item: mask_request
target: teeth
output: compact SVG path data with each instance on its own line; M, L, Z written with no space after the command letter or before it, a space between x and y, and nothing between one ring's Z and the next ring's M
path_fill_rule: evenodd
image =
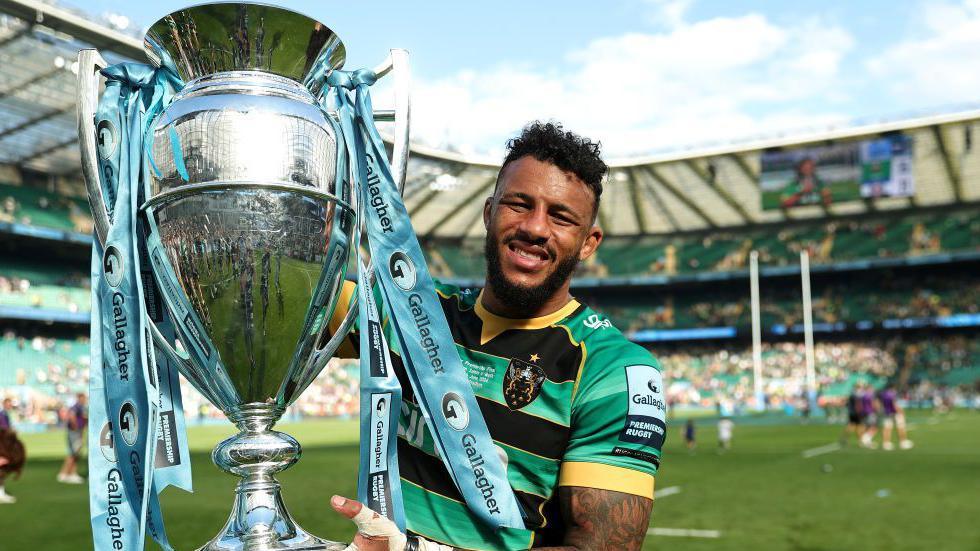
M542 259L539 255L530 253L526 251L518 249L515 249L519 256L532 259L540 260Z

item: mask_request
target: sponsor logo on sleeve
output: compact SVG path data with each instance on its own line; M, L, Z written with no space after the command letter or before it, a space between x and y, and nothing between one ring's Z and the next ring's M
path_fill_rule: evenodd
M610 321L607 319L602 319L596 314L592 314L582 322L583 324L591 329L608 328L612 326Z
M625 425L619 436L620 441L644 445L660 450L666 435L666 404L663 392L663 384L661 372L649 365L633 365L626 367L628 398L628 407Z
M653 464L655 467L659 467L660 459L657 455L644 451L621 447L613 447L612 455L617 456L633 458Z

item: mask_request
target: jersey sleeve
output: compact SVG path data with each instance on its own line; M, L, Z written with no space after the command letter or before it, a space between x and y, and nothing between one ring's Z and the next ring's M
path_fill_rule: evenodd
M563 460L559 481L559 486L581 486L615 491L653 498L654 478L660 463L661 452L666 434L666 406L661 369L657 360L639 346L628 344L637 348L626 354L607 352L589 360L582 369L572 404L570 440Z

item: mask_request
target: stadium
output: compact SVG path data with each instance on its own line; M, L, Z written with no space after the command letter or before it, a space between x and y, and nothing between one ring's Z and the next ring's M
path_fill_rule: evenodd
M644 548L701 549L978 549L980 408L980 151L980 111L960 111L707 148L607 161L610 167L597 220L606 236L597 254L579 266L572 283L572 293L657 357L663 366L670 419L653 515ZM17 504L0 505L0 549L78 549L90 546L86 487L56 481L64 455L64 425L69 409L89 386L90 266L93 227L79 160L76 114L77 51L95 46L108 61L145 60L141 40L87 15L36 0L0 0L0 397L10 399L9 414L28 451L23 475L6 483ZM358 362L334 359L289 411L281 424L303 444L304 458L282 478L291 512L307 529L340 541L350 541L354 529L328 509L330 494L353 495L357 477ZM464 288L482 287L485 269L483 208L495 184L501 161L412 145L403 196L434 278ZM234 480L211 465L211 447L234 432L219 410L181 379L194 471L194 494L169 490L161 496L172 543L179 549L197 548L227 519ZM883 450L880 442L846 436L848 397L863 386L895 388L908 418L909 449ZM720 447L717 436L722 419L735 421L733 445ZM817 192L803 185L807 161L815 164L823 179Z

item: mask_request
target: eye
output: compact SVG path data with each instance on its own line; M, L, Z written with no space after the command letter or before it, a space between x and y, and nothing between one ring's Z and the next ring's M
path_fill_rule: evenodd
M558 213L554 213L550 216L555 222L557 224L563 226L568 226L575 225L575 221L565 215Z
M526 201L518 200L508 200L508 201L501 202L506 206L518 212L524 212L529 211L531 207Z

